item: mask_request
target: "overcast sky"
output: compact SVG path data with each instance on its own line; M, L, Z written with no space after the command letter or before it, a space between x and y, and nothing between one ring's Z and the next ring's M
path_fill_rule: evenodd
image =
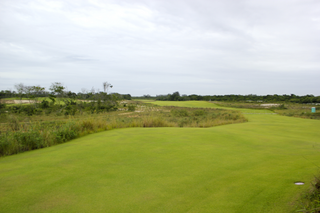
M102 84L105 80L114 86L111 91L135 96L148 94L152 95L172 93L178 91L182 94L218 95L229 94L293 94L302 95L309 94L320 95L320 0L156 0L59 0L55 1L43 0L0 0L0 90L13 89L15 84L38 85L48 88L52 82L61 82L71 91L80 92L82 88L103 90Z

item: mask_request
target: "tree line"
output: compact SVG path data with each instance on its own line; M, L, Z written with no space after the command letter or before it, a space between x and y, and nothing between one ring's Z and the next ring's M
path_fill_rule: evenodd
M299 96L294 94L286 95L287 94L279 95L276 94L272 95L257 95L253 94L245 95L236 95L232 94L228 95L207 95L203 96L194 94L190 95L182 95L178 92L173 92L175 93L164 95L158 95L153 97L149 95L145 95L138 98L147 99L153 99L161 101L185 101L194 100L213 101L236 102L281 102L304 103L320 103L320 96L309 95Z
M103 82L103 91L100 91L100 89L86 89L84 88L80 90L82 91L77 93L67 90L66 86L59 82L53 82L49 88L49 91L43 87L39 85L33 85L31 86L21 83L14 85L15 90L0 90L0 99L5 98L16 98L20 99L25 98L32 100L41 97L48 97L69 98L73 99L92 100L98 100L100 96L107 95L111 95L116 96L119 100L123 99L127 100L131 100L131 94L108 93L109 88L113 87L109 82Z
M145 95L138 97L134 97L141 99L151 99L163 101L186 101L193 100L214 101L237 102L281 102L304 103L320 103L320 96L315 96L311 94L301 96L293 94L288 95L286 94L280 95L276 94L270 95L258 95L254 94L244 95L238 95L234 94L226 95L204 95L204 96L195 94L187 95L181 95L178 91L171 94L151 96L149 95ZM15 91L9 90L0 90L0 98L11 98L15 97L20 99L25 98L32 100L38 97L65 97L74 99L91 100L96 100L100 99L104 95L109 95L108 90L114 86L107 82L103 82L103 91L93 88L89 90L87 89L81 89L81 92L76 93L71 91L68 91L67 88L58 82L53 82L50 87L48 92L45 88L38 85L34 86L27 86L21 83L15 85ZM114 96L119 100L131 100L132 98L130 94L110 93Z
M28 86L21 83L15 85L16 91L0 91L0 98L12 98L28 100L30 104L18 104L6 106L5 102L0 102L0 115L8 113L21 114L25 114L29 116L36 115L40 115L44 114L48 115L53 113L57 115L71 115L82 114L83 112L98 113L108 111L114 111L118 109L119 105L119 100L128 99L132 99L130 94L123 95L116 93L108 93L108 89L113 87L112 85L106 82L103 83L103 91L93 89L89 90L83 89L81 93L76 93L67 90L67 89L61 82L53 82L47 92L44 87L38 86Z

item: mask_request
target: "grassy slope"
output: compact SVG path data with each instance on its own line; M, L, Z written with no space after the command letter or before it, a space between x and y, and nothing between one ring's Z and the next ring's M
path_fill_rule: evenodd
M0 212L7 212L202 212L288 212L291 204L300 193L308 188L313 176L318 173L320 144L319 121L285 117L271 114L262 114L270 111L252 110L245 110L250 122L204 129L190 128L134 128L109 131L87 136L65 144L0 159ZM215 105L204 102L178 102L193 107L211 107ZM294 186L293 181L306 181L306 186ZM164 101L156 104L166 104Z

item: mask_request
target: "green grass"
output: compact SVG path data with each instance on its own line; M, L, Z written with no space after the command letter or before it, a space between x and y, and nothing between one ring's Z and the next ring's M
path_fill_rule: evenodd
M203 101L145 101L143 102L155 104L161 106L172 106L187 107L204 108L218 108L218 106L209 102Z
M132 128L108 131L86 136L57 146L6 157L0 159L0 212L229 212L289 212L295 208L295 202L309 187L320 166L320 121L287 117L271 114L266 110L243 110L250 122L207 128ZM190 107L210 107L215 106L206 102L178 102ZM296 180L306 182L305 186L297 186L293 184ZM159 105L176 104L172 102L154 102Z

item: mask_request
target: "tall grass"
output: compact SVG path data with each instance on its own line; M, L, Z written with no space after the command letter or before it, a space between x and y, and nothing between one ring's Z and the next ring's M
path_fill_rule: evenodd
M51 118L47 120L46 116L42 115L41 119L34 118L34 121L30 121L26 122L24 118L12 115L8 115L6 119L7 123L2 126L0 137L0 156L4 156L51 146L63 143L82 136L93 133L120 128L137 127L210 127L219 125L243 122L247 121L240 112L223 110L211 109L177 108L179 107L157 107L145 105L138 105L135 112L131 111L121 112L113 112L90 115L85 113L81 116L65 116L64 120L59 117L54 120Z
M257 103L231 102L214 102L218 105L226 107L240 108L253 109L267 109L272 111L280 115L303 118L312 119L320 119L320 107L316 105L308 104L288 103L277 103L280 105L274 106L267 106L261 105L264 103ZM311 111L311 107L316 107L316 113L312 113Z

